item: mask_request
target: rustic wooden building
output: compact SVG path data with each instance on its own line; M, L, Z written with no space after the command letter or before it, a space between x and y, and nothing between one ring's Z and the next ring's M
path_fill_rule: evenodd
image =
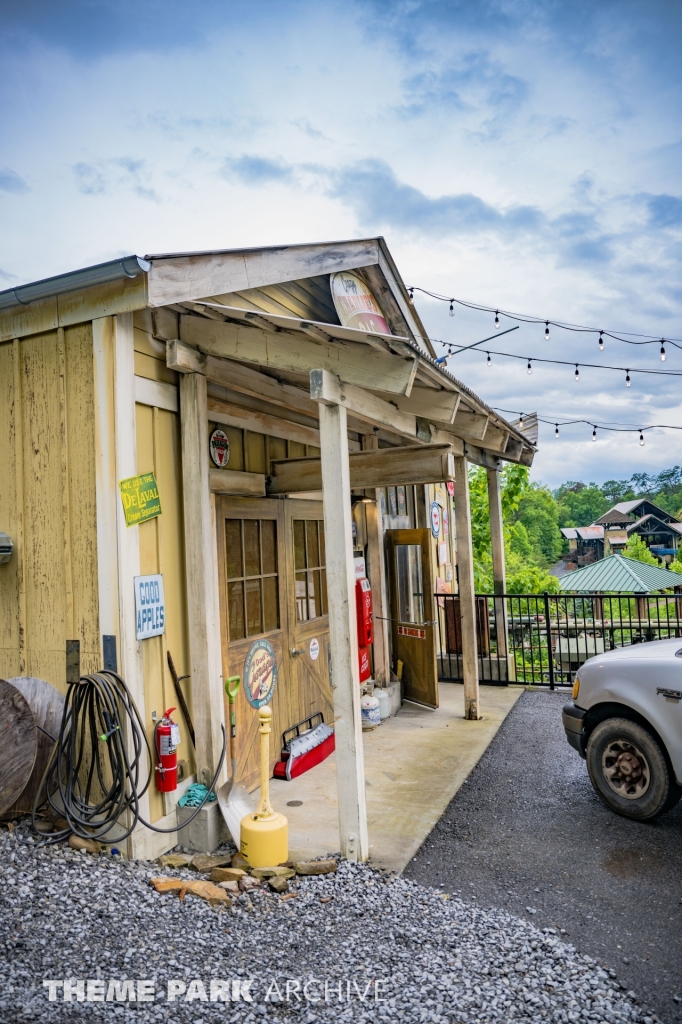
M335 724L342 852L353 859L367 857L353 560L364 555L374 601L373 673L378 686L388 682L399 658L405 665L404 690L410 699L437 704L433 595L459 585L467 717L477 718L479 709L467 464L488 468L496 590L505 588L498 471L504 460L531 464L535 447L517 424L512 426L435 361L434 352L383 238L354 241L227 251L130 257L0 292L0 529L12 538L13 556L0 567L0 676L35 675L65 689L65 641L80 639L83 672L115 664L133 693L151 735L154 715L177 703L166 660L169 650L185 683L196 734L196 751L180 719L187 780L210 781L219 760L225 711L224 678L250 671L259 652L275 661L273 763L279 733L315 710ZM244 685L238 702L238 777L255 783L257 699ZM164 594L162 631L148 628L140 580L160 579ZM175 796L149 792L142 811L148 819L169 828L176 822ZM140 832L130 837L131 854L153 856L177 840Z

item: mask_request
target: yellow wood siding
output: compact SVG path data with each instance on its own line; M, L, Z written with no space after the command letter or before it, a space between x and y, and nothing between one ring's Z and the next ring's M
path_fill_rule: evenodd
M83 672L100 668L97 595L92 339L90 323L26 337L0 345L0 527L12 536L16 548L10 563L0 568L0 675L30 674L40 676L65 691L65 640L80 639Z
M171 652L179 676L189 673L189 653L185 591L185 565L181 470L180 424L178 414L139 404L136 409L137 458L138 472L154 472L158 484L162 515L139 526L140 559L141 575L163 573L166 610L166 634L142 642L146 720L145 724L151 745L153 741L152 710L160 717L167 708L179 706L167 662L167 650ZM195 771L194 750L180 709L172 716L180 727L182 740L177 757L188 761L190 773ZM162 797L153 789L150 796L151 817L154 822L163 815ZM181 685L192 712L191 687L186 679Z

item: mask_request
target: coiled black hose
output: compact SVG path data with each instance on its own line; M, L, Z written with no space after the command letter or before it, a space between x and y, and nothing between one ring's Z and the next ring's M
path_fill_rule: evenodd
M81 677L79 683L70 683L66 694L60 730L35 799L32 816L33 828L37 833L36 812L44 787L47 800L55 813L66 820L68 828L50 834L38 833L45 844L60 843L71 834L111 844L124 841L140 823L156 833L168 834L177 831L177 827L167 829L159 828L146 821L140 813L140 800L150 785L156 759L152 752L138 708L124 680L115 672L109 670ZM223 745L218 767L204 799L182 827L189 825L206 803L220 774L226 751L226 734L223 726ZM126 831L107 838L125 813L129 815ZM141 778L145 748L149 767L146 778Z

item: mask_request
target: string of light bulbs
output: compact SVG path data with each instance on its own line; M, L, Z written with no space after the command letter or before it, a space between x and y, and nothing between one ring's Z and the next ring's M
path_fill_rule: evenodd
M631 374L644 374L662 376L682 376L682 372L641 368L630 368L608 365L587 363L533 356L528 357L511 353L492 350L481 350L473 347L457 345L453 343L441 341L437 343L448 346L448 351L445 357L440 357L444 360L458 354L458 350L468 349L471 353L487 356L487 366L492 366L491 355L518 360L527 361L527 374L532 375L533 363L545 363L575 367L574 376L575 381L580 381L580 367L621 372L625 374L625 387L631 387Z
M581 418L556 421L536 414L538 421L555 427L555 438L560 438L559 428L577 424L584 424L592 427L592 441L597 442L597 428L601 431L624 433L639 433L639 445L644 447L645 441L643 436L645 432L658 429L671 430L682 430L682 426L659 424L652 424L640 427L636 427L625 424L613 424L595 423L591 420ZM522 412L518 413L513 410L494 407L497 412L518 416L521 425L526 415Z
M500 316L520 323L545 324L544 339L550 340L550 327L580 333L588 333L598 335L599 350L604 351L604 337L637 346L659 344L661 362L666 360L665 344L682 350L682 339L666 338L659 335L642 334L624 331L619 332L540 317L516 313L502 309L474 303L433 292L417 286L410 286L407 291L412 302L415 290L436 300L449 303L449 316L455 316L455 305L484 312L494 313L494 327L499 330Z

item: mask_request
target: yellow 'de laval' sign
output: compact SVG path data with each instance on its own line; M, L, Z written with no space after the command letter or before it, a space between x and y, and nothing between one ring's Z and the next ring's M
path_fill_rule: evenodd
M161 514L161 508L159 495L154 473L147 473L141 475L121 480L119 484L127 526L137 525Z

